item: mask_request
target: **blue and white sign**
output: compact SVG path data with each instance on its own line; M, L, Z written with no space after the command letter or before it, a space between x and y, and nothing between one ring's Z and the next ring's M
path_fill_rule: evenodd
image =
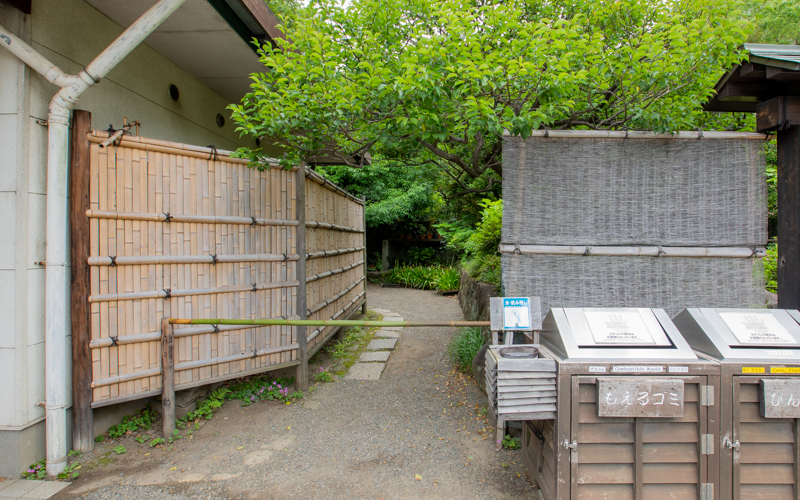
M503 298L503 330L531 330L531 325L530 299L526 297L519 297L515 298Z

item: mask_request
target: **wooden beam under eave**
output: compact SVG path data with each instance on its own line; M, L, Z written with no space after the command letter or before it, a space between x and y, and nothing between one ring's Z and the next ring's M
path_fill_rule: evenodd
M773 130L790 126L800 126L800 97L780 96L758 104L756 108L757 131L762 132L767 132Z
M778 131L777 138L777 192L779 209L778 214L778 254L777 271L778 293L778 307L782 309L800 309L800 126L789 126Z
M760 64L747 63L743 63L739 69L739 77L749 79L761 79L766 78L766 67Z
M21 11L25 14L31 14L32 0L4 0L5 3L9 4L14 7Z
M800 80L800 72L771 67L766 67L766 79L774 81Z

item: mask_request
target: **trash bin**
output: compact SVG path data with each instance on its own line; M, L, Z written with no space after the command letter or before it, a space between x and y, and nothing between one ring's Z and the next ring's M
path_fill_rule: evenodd
M743 309L704 309L690 308L682 311L674 320L675 325L699 356L717 360L720 364L720 437L718 441L720 468L720 498L746 499L750 498L795 499L799 496L800 407L800 312L791 310Z
M526 421L523 427L523 453L528 471L538 484L545 499L550 500L605 498L610 499L713 498L716 464L714 460L714 438L717 434L718 407L713 405L719 382L719 364L698 358L662 309L578 308L552 308L545 319L540 336L542 350L556 361L557 385L557 415L554 420Z

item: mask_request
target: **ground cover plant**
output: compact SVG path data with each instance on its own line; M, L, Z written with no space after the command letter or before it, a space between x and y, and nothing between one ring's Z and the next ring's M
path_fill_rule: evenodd
M414 288L439 290L444 291L458 290L460 285L460 277L457 268L438 266L414 266L398 265L390 271L390 273L383 278L386 283L401 284Z

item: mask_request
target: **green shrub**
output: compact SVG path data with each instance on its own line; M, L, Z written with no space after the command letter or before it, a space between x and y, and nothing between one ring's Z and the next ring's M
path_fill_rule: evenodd
M484 255L476 257L464 262L463 266L466 272L475 279L481 282L494 285L498 291L501 285L501 257L498 255Z
M150 429L153 420L153 416L148 406L133 416L128 415L124 416L121 423L113 426L109 428L108 433L110 438L115 439L124 435L129 431L134 432L138 430L146 430Z
M445 291L460 290L460 274L458 269L454 268L443 268L433 282L434 289Z
M403 284L409 287L424 289L451 290L459 289L460 281L458 270L454 268L438 266L408 266L398 265L385 278L385 282L399 284Z
M467 372L471 371L473 359L484 344L481 329L477 327L460 328L453 337L448 347L448 353L451 361L455 368L463 372Z
M766 251L766 255L763 260L765 275L765 289L771 292L777 293L777 256L778 246L776 242L767 246Z
M492 201L488 199L484 199L479 203L483 208L481 215L481 219L474 232L467 241L465 246L467 251L473 255L493 255L498 253L498 246L501 240L503 200Z
M406 253L402 260L404 264L414 266L429 266L434 264L436 257L436 249L429 247L410 247Z

